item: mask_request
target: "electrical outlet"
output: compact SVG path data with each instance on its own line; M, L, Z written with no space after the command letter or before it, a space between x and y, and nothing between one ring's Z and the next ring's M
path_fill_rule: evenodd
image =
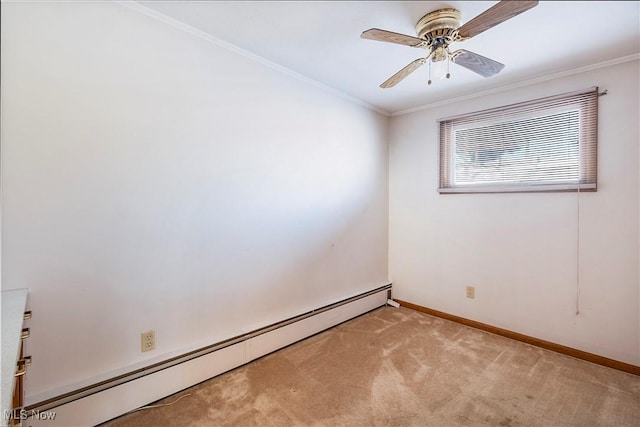
M141 351L143 352L150 351L155 349L155 333L152 329L152 331L142 332L141 335Z
M475 287L473 286L467 286L466 289L466 297L472 299L476 298L475 297Z

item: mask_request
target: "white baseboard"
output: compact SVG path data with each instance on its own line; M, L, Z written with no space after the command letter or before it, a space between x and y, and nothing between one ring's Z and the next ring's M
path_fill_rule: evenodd
M55 419L37 419L38 408L33 409L35 416L26 419L23 425L50 427L94 426L122 415L132 410L163 398L256 359L291 344L386 304L389 285L369 295L343 303L336 303L334 307L319 311L301 319L185 362L166 368L61 405L43 410L41 418L55 412Z

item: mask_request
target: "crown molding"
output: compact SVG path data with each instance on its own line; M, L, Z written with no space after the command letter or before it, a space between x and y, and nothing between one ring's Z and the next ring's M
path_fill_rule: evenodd
M608 67L619 64L634 61L640 59L640 53L629 55L573 69L555 73L511 84L500 86L487 90L476 92L461 96L420 106L394 112L390 113L392 117L399 116L433 108L481 97L536 84L560 78Z
M388 117L392 116L389 112L331 87L317 81L306 76L253 53L182 22L147 7L135 1L115 1L119 4L133 10L197 37L223 48L276 70L284 74L297 79L338 97Z

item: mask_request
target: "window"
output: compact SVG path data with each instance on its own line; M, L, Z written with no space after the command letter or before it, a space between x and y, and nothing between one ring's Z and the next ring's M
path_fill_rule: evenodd
M440 193L558 191L597 191L597 113L598 87L587 90L550 97L440 120Z

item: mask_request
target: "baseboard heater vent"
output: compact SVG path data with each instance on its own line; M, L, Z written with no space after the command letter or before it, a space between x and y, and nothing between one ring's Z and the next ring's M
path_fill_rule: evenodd
M365 313L387 304L392 287L390 283L372 290L298 315L235 337L120 375L116 377L29 405L24 408L28 414L56 411L55 419L42 422L36 419L29 419L32 426L43 425L50 427L57 426L96 425L206 380Z

